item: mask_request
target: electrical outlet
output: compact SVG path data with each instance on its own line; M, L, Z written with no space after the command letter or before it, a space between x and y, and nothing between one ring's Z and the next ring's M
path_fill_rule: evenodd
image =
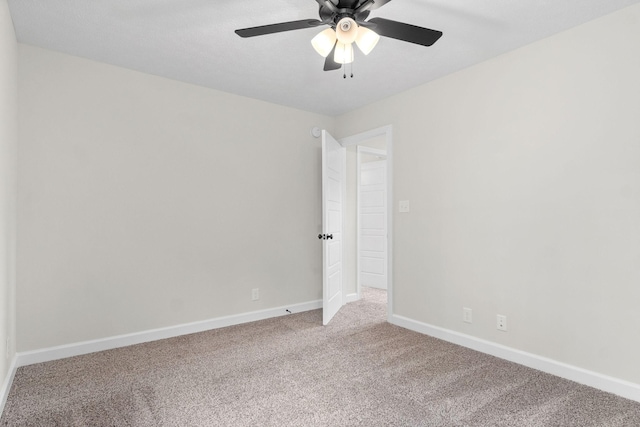
M497 329L503 331L507 331L507 319L505 315L497 315Z
M251 290L253 291L252 292L251 297L253 301L259 300L259 288L255 288Z
M470 308L463 308L463 322L468 323L472 323L472 309Z

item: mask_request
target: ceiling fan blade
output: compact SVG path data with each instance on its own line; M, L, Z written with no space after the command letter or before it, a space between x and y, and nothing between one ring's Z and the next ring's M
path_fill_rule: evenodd
M335 62L334 59L335 50L337 45L337 41L336 43L331 51L327 57L326 57L324 65L324 71L328 71L340 69L342 66L342 64Z
M370 27L379 35L404 41L425 46L431 46L444 34L440 31L434 30L413 25L377 17L369 20L365 24L376 24Z
M314 19L306 19L304 20L293 21L287 22L267 25L248 28L235 30L235 33L244 38L264 35L281 32L301 29L310 28L325 24L324 22Z

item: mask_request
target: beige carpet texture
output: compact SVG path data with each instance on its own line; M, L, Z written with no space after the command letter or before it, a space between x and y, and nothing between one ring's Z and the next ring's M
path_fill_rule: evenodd
M386 292L365 288L362 300L346 305L328 326L323 327L318 310L19 368L16 374L0 424L6 426L389 426L411 427L478 426L640 426L640 403L628 400L386 323Z

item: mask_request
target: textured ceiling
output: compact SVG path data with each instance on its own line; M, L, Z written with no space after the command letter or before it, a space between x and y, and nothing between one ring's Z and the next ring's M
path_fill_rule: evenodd
M243 39L234 34L234 29L308 18L318 18L318 4L311 0L8 0L17 35L20 42L224 91L328 115L337 115L422 84L640 1L635 0L394 0L372 12L371 17L377 16L443 31L444 35L433 47L423 47L383 37L369 57L357 52L353 68L354 78L343 79L342 71L323 72L324 60L311 48L310 39L325 27L314 28Z

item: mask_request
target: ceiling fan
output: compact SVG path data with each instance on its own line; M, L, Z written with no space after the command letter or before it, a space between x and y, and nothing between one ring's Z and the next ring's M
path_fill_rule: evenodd
M431 46L442 36L443 32L409 24L376 17L366 21L371 11L383 6L391 0L315 0L319 5L319 19L307 19L260 26L236 30L235 33L242 37L251 37L287 31L309 28L325 25L331 26L316 35L311 42L316 51L325 58L324 71L336 70L349 63L353 62L354 58L353 42L366 55L372 51L381 36L387 37L425 46Z

